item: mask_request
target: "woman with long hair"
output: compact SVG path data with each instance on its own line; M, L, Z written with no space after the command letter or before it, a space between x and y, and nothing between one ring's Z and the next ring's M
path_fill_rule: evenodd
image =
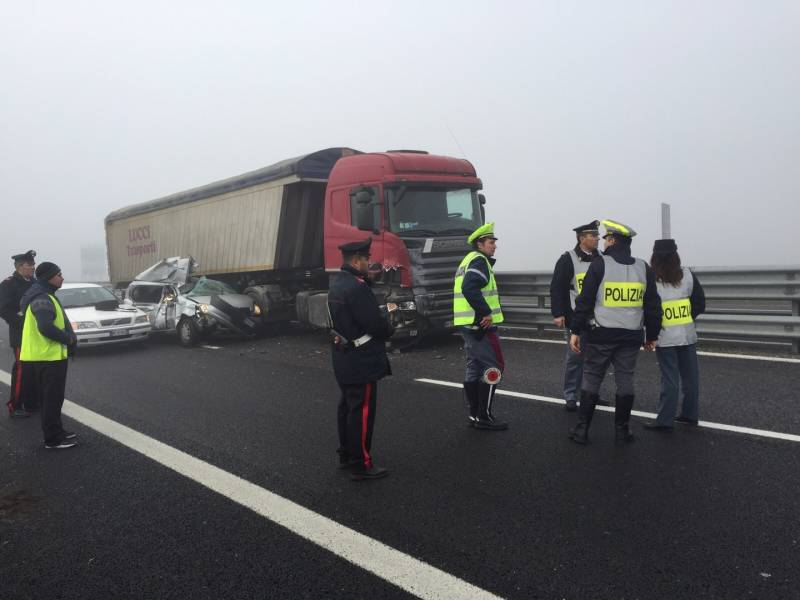
M695 325L696 318L705 311L705 295L700 283L690 270L682 266L675 241L670 238L655 241L651 262L655 276L657 289L662 302L663 317L656 352L661 374L661 388L657 420L644 424L651 430L672 431L675 421L692 425L698 425L699 371L696 350L697 335ZM680 394L683 398L680 414L676 417Z

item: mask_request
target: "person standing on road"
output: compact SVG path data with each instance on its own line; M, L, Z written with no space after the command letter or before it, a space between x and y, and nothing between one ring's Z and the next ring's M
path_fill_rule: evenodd
M328 297L328 304L333 330L332 359L335 376L341 391L338 409L338 423L340 467L352 469L351 478L356 480L375 479L388 475L388 469L374 465L371 455L371 445L374 427L378 380L392 373L384 344L394 333L393 327L381 313L378 303L370 287L371 283L368 275L371 237L361 242L354 242L338 246L343 256L343 267L331 285Z
M64 449L74 447L76 435L63 429L61 415L66 383L68 358L73 352L78 340L55 292L62 286L64 280L60 268L52 262L43 262L36 269L36 281L24 295L20 307L24 317L20 355L20 359L28 365L34 375L42 404L41 417L45 449Z
M637 233L627 226L612 220L603 220L605 247L603 255L592 262L585 276L581 292L576 300L576 307L571 328L570 346L575 353L584 352L584 361L579 420L577 426L570 431L570 437L575 443L584 444L588 443L588 433L599 395L600 387L609 365L613 364L616 384L615 425L615 443L624 444L634 439L629 426L630 416L634 400L634 373L638 352L643 342L646 350L651 351L655 348L661 326L662 311L652 269L645 261L631 256L631 240ZM587 334L586 346L582 348L580 334Z
M651 262L663 310L662 325L656 353L661 373L661 390L656 421L645 423L645 428L671 432L675 421L692 425L698 425L699 371L696 349L697 335L695 325L696 318L705 311L705 294L700 282L688 268L682 266L675 241L671 239L655 240ZM678 401L682 391L683 399L680 415L676 416Z
M28 368L20 360L20 349L22 337L23 317L20 311L20 303L23 296L34 283L35 251L30 250L24 253L13 256L15 270L13 274L0 283L0 316L8 323L9 337L9 344L14 355L14 362L11 377L10 399L7 404L10 416L16 418L30 417L30 413L38 410L38 400L33 380Z
M481 430L506 430L509 424L496 419L492 412L492 405L497 386L501 380L505 365L496 326L504 321L497 286L493 270L497 239L494 235L494 223L487 223L474 231L468 238L468 243L474 248L462 260L455 274L453 310L454 314L454 325L458 327L463 338L466 363L466 370L463 386L469 412L468 417L469 425Z
M574 228L577 238L576 246L561 255L556 264L550 286L551 313L556 327L565 328L567 342L564 373L564 395L567 411L572 412L577 411L577 403L582 377L583 359L581 354L573 352L569 347L570 327L575 307L575 301L581 290L583 280L592 260L599 256L597 249L599 240L599 220L594 221ZM581 342L585 343L585 336Z

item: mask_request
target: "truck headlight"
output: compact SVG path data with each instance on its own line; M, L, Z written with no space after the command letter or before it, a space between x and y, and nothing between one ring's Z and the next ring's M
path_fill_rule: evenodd
M209 306L206 304L202 304L198 305L198 310L203 313L206 314L209 312Z
M255 304L253 306L252 315L255 316L260 316L262 311L261 310L259 305Z

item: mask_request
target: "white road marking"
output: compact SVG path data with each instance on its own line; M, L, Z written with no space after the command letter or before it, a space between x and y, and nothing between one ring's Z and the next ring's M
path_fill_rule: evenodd
M699 427L727 431L762 437L794 442L800 442L800 435L772 431L705 421L699 421ZM564 400L556 398L505 390L497 390L496 394L528 400L534 400L564 406ZM418 377L417 382L461 389L463 383L452 382ZM658 416L654 413L634 410L631 414L635 416L654 419ZM615 407L605 406L597 406L597 410L613 413ZM680 423L675 425L679 427Z
M249 509L295 534L325 549L417 597L427 599L498 599L499 597L310 510L252 483L65 399L63 414L172 470ZM10 386L10 374L0 370L0 382Z
M749 360L790 363L800 364L800 359L767 356L738 354L701 351L697 351L698 356L706 356L727 358ZM513 337L500 335L501 339L512 341L518 341L536 343L545 343L562 345L566 347L566 340L556 340L535 338Z
M220 346L206 345L201 345L200 347L205 349L214 350L218 350L222 348Z

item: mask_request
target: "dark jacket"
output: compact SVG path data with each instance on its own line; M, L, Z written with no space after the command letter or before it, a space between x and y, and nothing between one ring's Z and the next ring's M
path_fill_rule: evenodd
M481 290L489 282L490 276L489 264L493 267L496 261L493 257L478 257L469 263L462 282L462 292L465 298L475 312L476 316L473 325L477 325L484 316L491 315L491 310L484 298Z
M573 311L570 301L570 290L574 289L574 267L569 253L565 252L559 258L555 266L550 288L551 313L554 318L565 317L568 328L572 321ZM600 254L596 251L590 254L583 252L578 242L574 248L581 261L590 263Z
M24 295L33 284L33 280L27 280L20 275L15 271L13 274L0 283L0 317L7 322L9 331L9 343L12 348L18 348L21 344L23 321L23 316L19 313L20 309L20 303Z
M29 305L36 320L38 329L42 335L54 341L70 346L74 345L76 340L71 324L59 300L55 295L57 289L46 282L37 280L24 295L20 304L20 311L24 315ZM54 322L56 314L55 308L48 295L52 295L56 300L64 313L65 330L59 329Z
M706 308L706 302L704 290L696 275L692 271L693 281L693 289L690 297L691 307L691 315L693 320L696 320L698 316L704 313Z
M583 281L582 290L576 301L576 308L570 330L575 334L589 331L588 343L605 344L613 344L620 343L640 346L643 341L643 330L630 330L618 328L591 327L598 290L605 273L605 264L602 257L597 257L591 264ZM647 341L657 340L661 328L662 310L660 297L657 292L653 270L648 264L646 270L646 284L643 301L644 319L644 336ZM635 260L631 254L630 247L622 244L616 244L603 253L621 264L628 265L634 264Z
M376 299L371 289L369 280L361 273L346 264L331 285L328 296L328 302L334 330L349 341L355 340L368 333L374 338L358 348L351 347L343 348L334 345L332 352L334 373L338 382L343 385L359 384L375 381L391 374L391 370L384 343L394 332L393 327L381 313Z

